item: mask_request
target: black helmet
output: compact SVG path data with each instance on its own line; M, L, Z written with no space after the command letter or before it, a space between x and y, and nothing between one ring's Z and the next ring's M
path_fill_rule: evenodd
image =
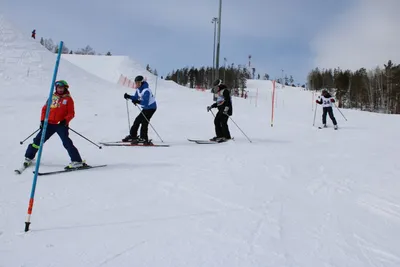
M134 81L137 82L143 82L144 81L144 77L140 75L138 76L136 76Z
M220 79L218 79L214 81L213 86L218 86L222 84L222 80Z

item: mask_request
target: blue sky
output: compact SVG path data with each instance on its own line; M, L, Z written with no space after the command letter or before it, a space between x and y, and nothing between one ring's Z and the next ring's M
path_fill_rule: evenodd
M348 68L371 67L386 62L389 58L395 61L398 57L399 38L390 35L397 35L397 27L400 23L395 10L400 10L400 1L394 0L377 1L373 0L252 0L223 0L221 32L221 52L220 65L224 65L223 58L227 57L227 64L248 64L248 55L252 55L252 67L256 67L256 73L268 73L271 78L280 77L282 68L287 75L293 75L295 82L304 83L308 72L316 66L323 68L337 67ZM110 50L114 55L128 55L143 65L149 64L164 76L174 69L190 66L212 65L214 27L211 22L212 18L218 16L218 0L152 0L140 1L136 0L90 1L69 0L61 5L57 1L43 0L34 1L22 0L15 0L0 4L0 11L29 34L34 27L37 31L37 37L51 38L56 42L63 40L66 46L74 50L90 44L98 53L105 53Z

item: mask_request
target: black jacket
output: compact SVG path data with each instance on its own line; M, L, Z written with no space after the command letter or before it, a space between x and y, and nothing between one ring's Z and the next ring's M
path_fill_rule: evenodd
M210 107L214 108L218 108L218 111L222 112L226 112L229 116L232 116L233 112L231 97L230 92L225 85L221 84L222 85L218 86L218 90L216 94L217 99L215 103Z

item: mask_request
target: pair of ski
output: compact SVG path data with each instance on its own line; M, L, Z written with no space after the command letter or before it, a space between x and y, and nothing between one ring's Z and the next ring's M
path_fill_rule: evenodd
M137 146L148 147L168 147L171 145L165 144L153 144L147 145L143 143L134 143L119 141L113 141L109 142L99 142L99 144L106 146L128 146L133 147ZM192 139L188 139L188 141L197 143L198 144L216 144L225 142L230 140L211 141L213 140ZM233 140L233 139L234 138L230 139Z
M135 143L119 141L114 141L110 142L99 142L99 144L106 146L123 146L138 147L136 146L143 147L169 147L169 145L167 144L152 144L148 145L143 143Z
M158 144L146 145L142 143L135 144L129 143L131 142L116 141L114 142L100 142L99 144L106 146L128 146L133 147L137 146L148 147L169 147L169 145L167 144ZM198 139L188 139L188 141L197 143L198 144L215 144L222 143L227 141L229 140L219 141L204 140Z
M188 141L193 142L195 142L197 144L216 144L223 143L228 141L230 140L222 140L216 141L208 140L192 139L188 139Z
M38 172L38 176L50 175L64 173L68 172L72 172L84 170L88 170L90 169L104 167L108 165L86 165L81 167L70 169L66 169L53 171L45 172ZM29 168L31 166L24 166L24 165L20 168L15 170L15 173L18 174L22 174L25 170ZM35 173L34 170L33 173Z
M328 128L330 127L323 127L319 126L318 129L323 129ZM334 130L338 130L338 128L334 128Z

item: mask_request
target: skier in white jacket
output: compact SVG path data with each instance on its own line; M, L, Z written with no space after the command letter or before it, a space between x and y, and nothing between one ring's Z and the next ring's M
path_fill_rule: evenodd
M337 122L334 116L333 112L332 103L335 103L335 100L325 88L324 90L323 88L322 93L318 100L316 100L316 103L322 105L323 109L322 119L323 127L325 128L327 127L326 122L327 113L329 116L332 121L335 130L338 129Z

